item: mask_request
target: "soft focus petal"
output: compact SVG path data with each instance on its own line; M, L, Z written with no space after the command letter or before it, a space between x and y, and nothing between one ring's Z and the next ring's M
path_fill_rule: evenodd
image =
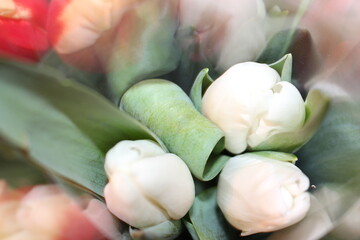
M46 0L32 0L34 1L21 0L7 1L3 2L3 0L0 5L0 35L2 36L0 39L0 55L7 57L29 61L38 61L43 54L48 50L48 43L46 31L44 29L47 16L48 4Z
M265 46L266 41L265 36L264 21L266 13L263 0L229 0L223 1L207 0L205 4L203 0L179 0L180 35L185 39L181 39L182 45L194 45L200 49L200 53L194 53L193 59L203 58L212 60L218 70L222 71L239 62L254 60Z
M50 5L49 14L49 19L47 23L47 30L51 44L64 61L79 68L90 71L104 71L113 49L118 28L121 24L122 18L125 12L132 8L140 0L53 0Z
M61 229L63 229L67 219L67 217L62 213L67 210L69 206L69 202L68 198L64 195L63 196L57 187L53 186L50 187L46 186L39 186L41 187L36 187L32 190L21 200L21 204L18 210L17 215L18 220L24 229L29 231L40 232L50 234L55 236L60 234Z
M78 205L55 185L41 185L30 188L25 188L17 190L4 189L4 184L0 184L0 219L0 239L22 239L53 240L64 239L70 240L81 239L103 239L106 235L97 229L97 225L94 225L82 211ZM110 224L108 228L112 228Z
M92 222L92 223L103 235L110 239L117 239L121 237L119 231L120 226L116 223L114 218L109 211L104 203L96 199L91 199L88 204L86 208L83 212L87 219Z
M4 0L0 2L0 16L7 17L13 15L16 11L16 6L13 0Z

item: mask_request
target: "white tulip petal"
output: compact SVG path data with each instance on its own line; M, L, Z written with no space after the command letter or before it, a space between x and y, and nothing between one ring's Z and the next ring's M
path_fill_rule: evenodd
M224 131L225 135L225 148L233 154L238 154L246 150L247 147L253 148L265 141L277 133L296 131L302 127L305 119L305 107L304 102L298 90L291 83L282 81L278 73L268 65L250 62L237 64L230 68L221 76L211 84L204 94L202 102L202 113Z
M285 132L294 131L302 127L305 119L305 112L304 101L298 90L291 83L287 82L280 82L275 84L273 88L274 94L269 100L269 105L266 114L262 117L256 130L249 135L248 143L250 147L255 147L262 142L277 133L281 132Z
M132 226L139 228L147 227L155 225L165 221L169 218L166 213L157 207L156 205L146 198L130 177L122 173L118 173L113 175L110 181L106 186L104 190L104 194L107 206L110 211L115 215L125 222Z
M315 197L310 195L310 208L306 216L303 220L296 224L279 231L277 231L269 237L269 240L284 240L295 239L308 240L321 239L322 236L334 227L328 214L325 210L323 206Z
M169 220L177 220L183 217L189 210L195 198L195 188L191 173L186 165L178 156L169 153L165 153L163 149L155 143L148 140L139 140L135 141L122 141L116 145L106 154L105 161L105 168L109 178L109 182L106 186L104 192L105 198L108 208L113 214L133 227L142 228L153 226Z
M162 154L164 154L164 150L158 145L150 141L146 140L139 140L137 141L122 141L116 145L111 149L107 152L105 160L105 170L107 175L111 175L111 173L120 169L123 171L126 166L130 165L135 162L143 158L156 156Z
M141 186L142 193L158 205L162 207L172 219L177 220L183 217L190 208L194 200L195 190L190 171L180 158L173 154L164 154L159 156L145 159L133 165L132 170L132 175L139 186ZM156 177L154 177L154 173L156 173Z
M228 161L220 175L217 193L219 206L228 222L238 229L243 230L242 235L248 235L259 232L268 232L277 230L286 227L299 221L304 217L309 208L309 194L305 192L309 186L309 180L299 169L290 163L271 159L257 155L253 153L247 153L232 158Z

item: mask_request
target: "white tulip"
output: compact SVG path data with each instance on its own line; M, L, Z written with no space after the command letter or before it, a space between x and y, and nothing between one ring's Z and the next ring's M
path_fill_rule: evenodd
M309 193L306 192L309 186L309 179L294 165L290 163L276 160L280 154L286 157L291 154L272 152L261 152L257 153L246 153L232 158L228 161L220 175L217 192L217 198L218 204L228 222L236 228L242 231L241 235L248 235L260 232L269 232L284 228L293 224L301 220L306 214L310 206L310 200Z
M132 226L138 228L143 228L153 226L169 220L177 220L183 217L189 210L195 198L195 189L193 180L190 171L182 160L174 154L166 153L156 144L150 141L144 140L136 141L121 141L106 153L105 164L105 168L109 181L104 190L105 199L109 210L120 219Z
M215 123L215 124L225 132L225 148L234 154L238 154L246 150L246 148L254 148L274 135L283 132L291 132L300 129L303 125L305 118L305 110L304 101L295 86L288 82L282 81L278 73L268 65L251 62L236 64L211 84L205 93L202 102L202 110L205 116ZM271 149L262 149L265 150L273 150Z

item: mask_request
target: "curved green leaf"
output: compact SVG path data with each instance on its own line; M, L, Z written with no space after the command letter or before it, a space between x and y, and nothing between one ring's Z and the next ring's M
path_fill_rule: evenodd
M26 151L37 164L101 196L106 181L106 177L103 167L104 154L119 141L127 139L133 140L138 139L149 139L161 142L151 131L124 112L118 109L101 96L89 89L64 78L58 73L49 69L17 64L10 62L0 61L0 134L7 140Z
M218 174L224 165L228 158L227 156L215 155L224 149L224 136L222 131L197 111L188 96L184 93L182 89L175 84L165 80L155 79L143 81L135 85L126 92L121 101L121 107L127 112L152 130L164 143L171 153L176 154L185 161L192 173L198 178L202 180L210 180Z
M192 239L195 240L200 240L199 236L197 234L193 224L187 219L187 217L186 215L183 219L183 222L189 234L190 234Z
M212 84L213 80L209 75L209 73L208 75L209 69L205 68L199 73L194 82L190 92L190 97L196 108L200 113L201 111L202 101L202 97L208 87Z
M268 65L272 68L278 72L281 77L281 80L284 81L291 82L292 76L292 56L291 54L287 54L274 63Z

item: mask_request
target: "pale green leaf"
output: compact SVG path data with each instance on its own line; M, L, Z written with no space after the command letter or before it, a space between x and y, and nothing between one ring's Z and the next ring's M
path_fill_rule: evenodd
M235 239L240 237L240 231L236 230L229 225L226 221L223 215L217 205L216 196L216 188L210 188L196 196L194 203L188 214L190 219L190 222L195 230L199 240L219 240L217 239L228 240Z
M310 178L314 184L329 183L348 184L353 179L357 179L355 185L360 190L358 177L360 172L360 106L359 102L355 102L340 100L334 100L330 105L328 113L323 123L314 136L298 153L302 169Z
M209 75L208 73L209 69L205 68L199 73L194 82L190 92L190 97L196 108L200 113L201 111L202 101L202 97L208 87L212 84L213 80L212 79Z
M124 95L121 101L121 106L124 110L144 124L156 134L164 143L171 153L176 154L186 163L193 174L198 178L202 180L210 180L218 174L229 157L218 155L224 148L223 132L196 110L190 99L180 87L173 83L165 80L154 79L140 82L128 90Z
M255 154L264 157L272 159L281 161L288 162L295 164L295 162L299 159L293 154L280 152L270 151L261 151L257 152L254 152L251 154Z
M281 77L281 80L284 81L291 82L292 76L292 56L291 54L287 54L274 63L270 64L269 66L278 72Z
M62 77L59 73L42 67L38 68L9 62L0 61L0 134L8 141L27 152L36 164L98 195L102 195L103 188L107 180L103 168L104 154L114 145L121 140L151 139L160 142L153 133L127 114L121 111L95 92L87 88Z
M179 236L183 230L183 226L180 220L175 220L173 221L166 221L154 226L149 227L141 229L137 229L135 228L129 227L129 231L132 238L132 239L137 240L172 240Z

